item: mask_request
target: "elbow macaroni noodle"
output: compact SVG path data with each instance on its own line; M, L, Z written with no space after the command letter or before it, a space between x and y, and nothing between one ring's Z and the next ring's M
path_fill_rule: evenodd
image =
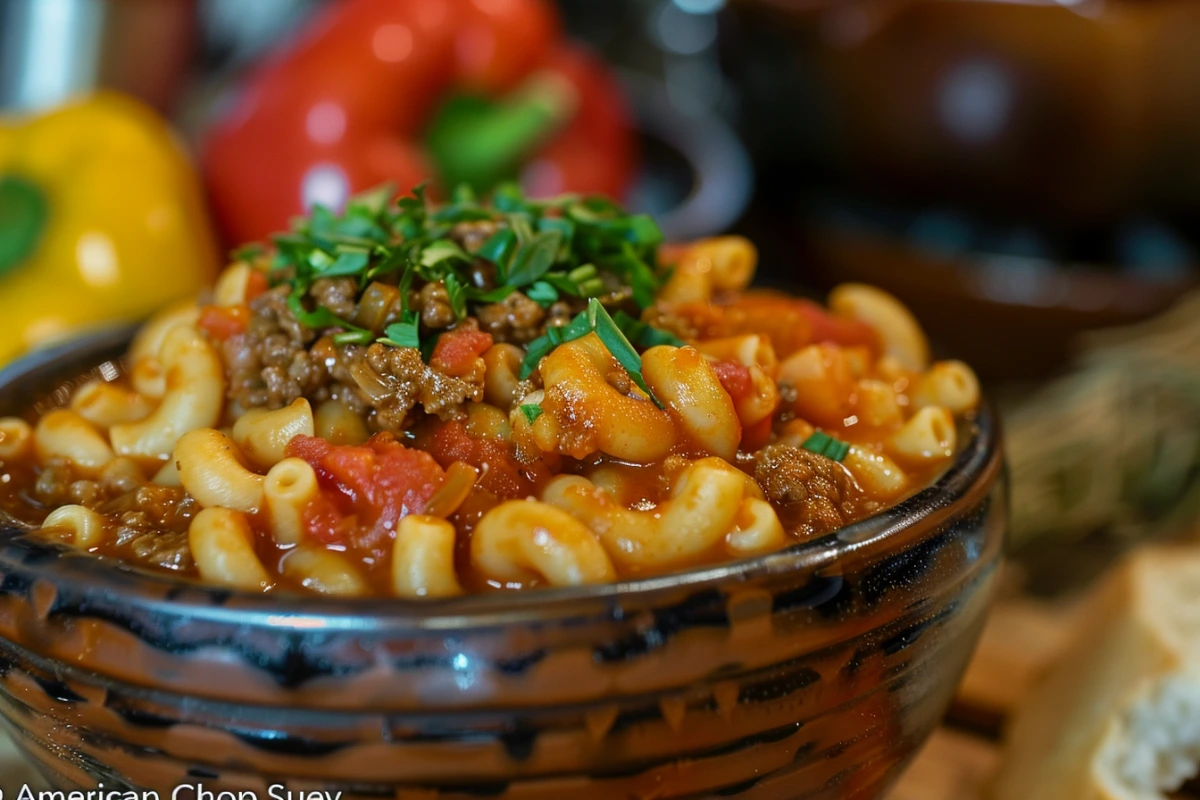
M253 472L243 464L244 457L230 438L219 431L207 428L202 428L186 433L175 447L173 457L182 487L205 508L220 507L255 515L264 505L264 477Z
M120 493L147 519L186 538L189 574L222 586L253 592L288 590L347 597L384 593L400 598L442 599L488 588L583 585L773 552L798 541L789 501L772 483L772 470L818 460L853 489L843 500L863 514L925 486L953 458L961 440L961 419L980 404L979 380L962 361L930 362L928 343L912 315L895 298L871 287L850 284L833 290L827 312L795 306L814 332L801 339L767 319L739 313L737 300L752 279L757 259L753 245L739 237L721 237L674 250L675 266L643 321L672 320L687 342L640 347L640 373L634 375L596 332L555 344L523 379L524 347L490 338L450 373L470 388L455 406L407 419L400 438L381 438L387 400L400 392L425 397L420 375L389 376L378 363L359 360L337 373L339 385L259 405L235 396L237 382L195 305L171 307L146 325L131 344L125 375L116 380L90 379L80 384L66 405L34 418L0 417L0 466L54 494L42 526L50 537L80 549L127 558L99 495ZM254 266L242 262L225 271L211 297L216 309L250 308ZM821 433L848 445L840 465L805 449ZM790 300L773 298L756 307L788 310ZM400 297L398 289L380 284L376 299ZM369 317L382 320L390 311L385 301Z
M532 423L532 438L540 450L583 458L598 451L620 459L640 463L647 463L663 459L675 444L679 434L667 411L658 408L640 390L631 387L625 393L607 381L621 367L594 333L559 347L543 359L540 369L546 388L542 407L545 412Z
M288 406L277 410L253 409L244 413L233 425L232 436L242 454L250 464L259 469L268 469L283 460L286 445L298 435L313 436L315 431L314 417L308 400L299 398Z
M110 430L113 450L121 455L161 460L171 453L181 436L190 431L216 425L220 420L224 397L225 381L223 364L215 349L192 326L180 325L169 330L164 337L158 357L164 371L164 389L161 402L149 416L137 422L114 425Z
M483 575L498 582L527 581L532 577L541 579L552 586L573 586L614 580L616 575L612 562L595 535L576 517L545 503L529 500L510 500L486 512L476 527L471 540L471 562Z
M269 516L271 531L277 543L291 545L299 543L304 537L304 511L319 493L318 479L311 465L299 458L285 458L272 466L263 480L262 491Z

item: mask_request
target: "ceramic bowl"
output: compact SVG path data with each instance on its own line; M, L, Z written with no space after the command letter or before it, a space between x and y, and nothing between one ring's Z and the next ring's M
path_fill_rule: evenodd
M961 453L936 483L884 512L825 537L768 556L650 579L577 589L471 596L438 602L358 601L244 594L176 580L39 543L13 529L0 536L0 711L20 746L57 789L149 789L176 800L275 798L361 798L650 799L671 798L879 798L941 718L975 644L993 591L1008 514L1000 444L993 414L985 407L966 427ZM21 413L69 378L122 353L128 334L117 332L26 359L0 374L0 414Z

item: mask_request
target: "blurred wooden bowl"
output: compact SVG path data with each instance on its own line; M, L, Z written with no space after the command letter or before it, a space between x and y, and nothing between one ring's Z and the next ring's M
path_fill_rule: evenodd
M809 225L802 233L809 258L806 268L823 289L848 280L876 284L895 294L912 309L934 340L974 366L984 377L994 380L1042 378L1064 365L1072 354L1072 341L1083 331L1140 321L1165 309L1188 287L1196 284L1195 276L1157 282L1098 265L1055 265L1038 259L979 253L944 255L923 250L904 240L849 231L830 226Z

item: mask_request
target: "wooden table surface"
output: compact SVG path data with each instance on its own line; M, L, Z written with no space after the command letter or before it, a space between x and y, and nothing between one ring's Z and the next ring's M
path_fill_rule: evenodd
M984 800L986 783L1000 759L1000 738L1004 720L1046 665L1053 661L1064 645L1074 608L1053 606L1019 598L1000 602L995 607L946 722L929 741L886 800ZM14 798L22 784L37 781L31 769L23 763L4 734L0 733L0 787L6 798Z
M987 782L999 763L1004 722L1045 668L1055 660L1068 642L1077 605L1051 605L1023 598L1002 600L993 610L974 657L943 726L932 737L887 800L985 800Z

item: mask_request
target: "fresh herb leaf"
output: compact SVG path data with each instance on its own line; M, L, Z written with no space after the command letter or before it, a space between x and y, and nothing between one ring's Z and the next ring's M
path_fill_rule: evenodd
M524 293L532 300L533 300L543 307L547 307L559 300L559 295L557 290L550 283L544 281L537 281Z
M235 262L251 262L261 257L266 252L264 247L259 243L250 243L234 249L230 254L230 259Z
M685 342L670 332L656 328L643 321L635 319L622 311L618 311L613 317L616 323L631 342L644 349L660 345L668 345L678 347L685 346Z
M511 228L516 236L518 245L523 245L530 241L534 238L533 217L529 214L525 212L515 212L509 215L509 223Z
M469 299L475 302L488 304L500 302L506 298L517 289L511 286L503 286L490 290L482 290L467 286L466 293Z
M665 238L660 228L653 218L647 215L630 216L621 230L626 240L636 245L656 247L664 242Z
M502 228L493 233L475 253L476 257L492 262L503 270L507 270L508 264L517 244L517 236L511 228Z
M594 330L594 326L586 309L578 314L567 325L556 328L552 328L548 331L552 337L556 337L559 344L581 338Z
M513 182L505 182L496 186L492 193L492 205L501 212L510 213L529 210L519 185Z
M520 407L521 412L529 424L532 425L544 412L540 405L532 404L522 404Z
M292 232L273 238L272 283L290 286L289 304L300 323L331 332L338 344L369 343L370 335L324 308L307 311L307 295L314 281L326 277L355 277L364 288L377 279L398 284L402 317L395 331L404 345L431 350L437 337L420 338L419 321L407 304L414 285L442 281L457 319L466 318L480 305L502 301L518 288L545 307L566 297L594 298L619 289L617 280L629 287L639 307L649 306L664 278L656 256L662 233L649 217L627 214L616 203L600 197L564 196L548 200L528 200L515 183L496 187L490 206L481 204L469 190L455 191L452 201L437 207L429 202L423 185L396 200L393 186L351 198L341 215L321 206L293 224ZM596 330L624 364L633 364L636 374L641 363L630 358L631 348L680 343L677 338L627 317L607 327L603 307L596 304L567 325L550 331L531 344L522 368L527 375L554 346ZM481 224L495 229L477 251L469 254L451 236L456 224ZM465 267L478 257L495 265L498 288L485 290L470 286ZM243 255L257 257L261 252L248 249ZM397 342L388 335L380 341Z
M376 187L351 197L347 204L347 213L361 213L369 217L375 217L384 212L390 201L396 195L396 184L392 182L386 182Z
M549 271L558 256L564 238L560 230L548 230L535 235L532 240L522 245L515 257L506 282L510 286L522 287L530 284L539 279Z
M460 183L454 188L453 195L453 203L457 205L464 204L475 204L477 199L475 191L469 183Z
M662 404L646 384L642 373L640 356L613 319L599 301L593 298L589 302L587 310L589 321L600 339L609 351L629 374L636 384L661 408Z
M817 430L801 444L802 448L839 462L843 461L850 451L850 445L823 432Z
M455 224L465 222L489 221L493 219L494 214L486 209L476 207L448 206L435 212L428 217L432 220L443 223Z
M369 261L369 251L345 248L338 255L327 267L319 270L321 277L333 277L358 275L364 270Z
M435 267L446 261L454 261L469 262L470 258L457 243L447 239L440 239L425 246L421 252L420 265L427 267Z
M542 281L548 283L561 294L577 297L582 296L579 286L564 273L553 271L543 276Z
M400 348L419 348L421 343L419 336L419 326L414 312L407 312L406 316L411 313L412 319L388 325L385 331L385 338L378 340L386 344Z
M599 301L593 298L589 302L588 307L565 326L547 329L547 333L529 344L519 377L526 380L544 357L559 345L582 337L594 331L608 350L629 374L632 380L661 408L662 404L645 383L641 368L641 358L618 325Z
M549 336L543 336L534 340L527 346L525 356L522 362L519 378L523 380L527 379L537 367L541 360L553 350L557 345Z
M565 260L569 255L575 231L575 225L571 220L561 217L542 217L536 222L536 227L539 232L558 231L562 238L560 260Z
M579 313L567 324L563 326L550 327L543 336L539 337L528 345L519 376L524 381L537 367L543 357L547 355L558 345L580 338L590 333L593 329L589 319L587 309Z
M352 333L360 336L365 334L369 337L369 332L338 317L328 308L321 306L312 311L305 309L302 302L302 295L294 290L289 296L287 302L290 310L295 318L303 325L314 330L322 330L332 328L341 328L347 333Z
M449 299L451 307L457 319L461 319L465 317L467 312L467 300L466 287L458 276L453 272L448 272L443 280Z

